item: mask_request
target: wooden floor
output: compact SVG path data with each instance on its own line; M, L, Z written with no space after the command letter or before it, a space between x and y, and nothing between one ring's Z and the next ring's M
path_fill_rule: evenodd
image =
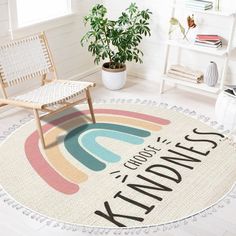
M123 89L119 91L108 91L100 84L100 74L94 74L85 79L86 80L97 82L97 86L92 94L95 99L127 98L128 99L144 99L152 100L195 110L198 114L202 114L214 118L214 107L215 101L214 99L184 91L180 89L172 89L160 97L158 92L159 88L158 84L153 82L143 80L131 77L128 81L127 86ZM179 224L174 224L169 228L160 228L158 232L149 232L149 235L162 236L236 236L236 189L224 202L217 206L214 213L208 214L201 214L193 219L188 220ZM78 231L74 232L60 229L57 227L48 226L44 223L40 223L21 213L13 209L3 202L0 196L0 236L63 236L69 236L92 235L89 233ZM28 114L20 109L11 109L11 110L0 113L0 136L11 126ZM141 235L147 235L144 231L138 234Z

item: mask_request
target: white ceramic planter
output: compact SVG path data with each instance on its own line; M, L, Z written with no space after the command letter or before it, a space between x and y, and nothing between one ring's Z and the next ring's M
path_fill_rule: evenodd
M102 68L102 80L105 87L111 90L118 90L124 87L125 83L126 83L127 77L126 66L122 67L124 68L116 69L110 69L105 66L109 63L105 63Z

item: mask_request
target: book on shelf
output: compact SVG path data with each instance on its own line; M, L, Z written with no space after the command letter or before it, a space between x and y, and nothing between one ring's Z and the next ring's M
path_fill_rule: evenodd
M211 1L195 0L186 0L185 3L186 4L190 4L198 6L209 6L213 5L213 2Z
M222 37L218 35L206 34L198 34L196 37L196 39L203 40L214 40L212 41L222 40Z
M236 85L225 85L224 93L235 98L236 98Z
M214 7L213 6L209 6L205 7L195 6L190 4L186 4L186 7L194 10L198 10L203 11L210 10Z
M202 40L196 39L195 42L197 43L201 43L209 45L215 45L222 44L222 41L220 40L215 41L213 40Z
M167 76L172 78L188 82L196 83L202 83L203 81L203 74L201 71L197 71L181 65L171 65L168 71L167 72Z
M198 10L209 10L213 8L213 2L209 1L197 0L186 0L185 3L186 7Z
M201 46L211 48L221 48L222 47L222 43L216 44L210 44L203 42L195 41L195 43L194 44L198 46Z
M223 43L222 42L222 38L220 36L216 35L212 35L206 34L207 35L202 34L198 34L196 37L194 44L200 46L202 46L212 48L218 48L222 47Z

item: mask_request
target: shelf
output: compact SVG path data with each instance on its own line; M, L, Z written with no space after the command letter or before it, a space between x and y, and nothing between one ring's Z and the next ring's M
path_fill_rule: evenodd
M210 93L214 94L218 94L220 92L220 88L218 87L211 87L203 83L199 83L199 84L186 81L172 78L166 75L163 75L162 79L165 81L170 82L168 83L176 84L192 88L196 89Z
M179 40L168 40L167 43L169 45L186 49L203 53L208 54L214 55L217 56L223 56L227 55L227 48L228 47L224 46L220 48L209 48L207 47L194 45L193 43L187 41Z

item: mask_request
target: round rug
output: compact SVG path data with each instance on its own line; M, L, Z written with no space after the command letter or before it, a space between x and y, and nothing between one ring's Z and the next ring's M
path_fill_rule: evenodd
M94 107L97 123L92 125L90 118L87 105L81 105L74 109L45 121L43 127L47 148L43 151L33 120L17 130L0 146L0 183L8 194L25 207L48 217L64 222L88 226L109 227L128 227L156 225L176 221L202 211L219 201L224 195L228 193L236 181L236 150L230 141L222 134L198 120L174 111L153 106L130 104L95 104Z

